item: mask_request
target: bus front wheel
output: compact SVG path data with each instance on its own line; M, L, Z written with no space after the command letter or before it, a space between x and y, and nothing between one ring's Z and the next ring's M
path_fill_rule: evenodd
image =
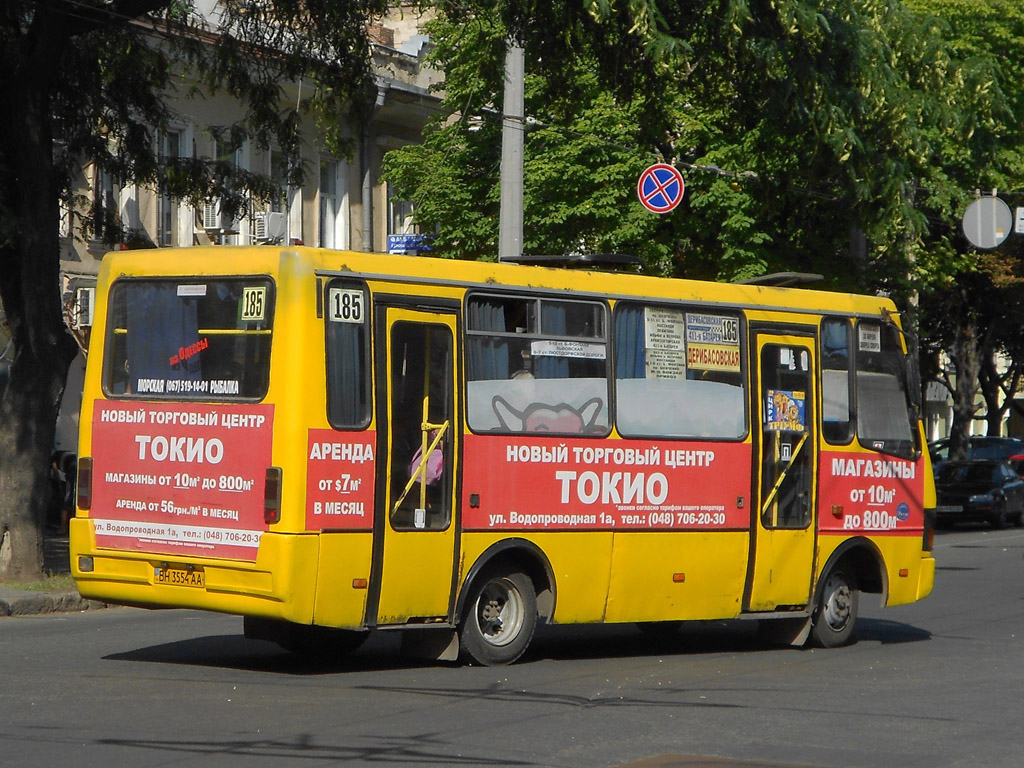
M839 647L850 642L856 621L858 609L858 592L853 577L839 567L830 572L822 584L814 616L812 632L813 639L819 646L827 648Z
M493 570L485 574L475 583L459 632L461 649L476 662L486 666L510 665L524 653L533 637L537 622L537 608L535 587L529 577L518 571Z

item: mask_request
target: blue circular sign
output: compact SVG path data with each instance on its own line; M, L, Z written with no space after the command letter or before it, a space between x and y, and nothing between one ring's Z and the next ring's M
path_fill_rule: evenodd
M682 199L685 187L682 175L676 168L670 165L661 163L653 165L644 170L640 176L637 187L637 193L641 203L650 211L660 214L666 213L678 206Z

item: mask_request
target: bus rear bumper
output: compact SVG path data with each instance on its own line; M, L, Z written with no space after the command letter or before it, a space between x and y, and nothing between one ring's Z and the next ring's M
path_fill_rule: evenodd
M70 521L71 570L81 596L113 604L153 608L190 608L242 615L252 615L308 623L312 620L312 597L304 601L300 596L311 591L295 589L296 584L313 582L318 556L316 537L265 533L261 540L259 557L253 562L98 548L90 519L77 518ZM160 576L170 570L195 576L184 584L158 583Z

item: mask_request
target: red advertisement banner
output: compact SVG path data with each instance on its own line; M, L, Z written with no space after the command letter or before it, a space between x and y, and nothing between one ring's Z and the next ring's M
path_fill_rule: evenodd
M923 510L924 484L922 470L923 460L914 461L876 454L823 451L820 456L819 487L819 529L824 532L861 533L919 533L923 528Z
M262 531L266 530L263 514L264 479L272 457L273 406L261 404L215 405L97 401L94 408L92 441L94 470L92 512L98 546L176 555L255 560Z
M339 432L329 429L309 429L307 450L306 530L371 530L373 525L375 453L376 431L368 431L353 433Z
M551 440L519 436L466 435L464 452L465 468L462 487L463 526L468 529L514 530L518 529L589 530L660 529L707 530L750 528L750 446L742 443L685 443L641 440L597 441L578 439Z

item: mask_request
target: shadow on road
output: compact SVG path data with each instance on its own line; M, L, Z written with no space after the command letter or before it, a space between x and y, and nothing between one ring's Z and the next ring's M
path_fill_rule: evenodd
M180 760L211 760L229 755L245 758L270 758L277 761L310 761L316 764L366 764L431 766L496 766L494 751L482 748L479 755L465 754L462 747L456 749L449 737L426 733L412 737L392 736L367 738L367 745L354 744L351 739L343 744L326 743L311 734L300 734L293 739L228 739L213 741L188 740L179 738L163 740L141 739L100 739L99 744L148 750L167 755L178 755ZM544 766L545 762L524 761L503 755L500 764L510 766Z
M773 644L760 637L756 621L709 621L686 623L678 631L655 635L638 631L632 624L616 625L544 626L539 628L530 650L520 663L543 661L567 661L700 655L727 653L792 653L801 651ZM305 676L354 671L380 671L394 669L442 666L446 663L403 656L400 647L400 633L375 631L360 650L336 659L304 659L267 642L245 639L240 630L237 635L206 636L157 645L107 656L107 660L203 666ZM891 620L860 618L854 641L893 644L926 641L932 637L927 630Z

